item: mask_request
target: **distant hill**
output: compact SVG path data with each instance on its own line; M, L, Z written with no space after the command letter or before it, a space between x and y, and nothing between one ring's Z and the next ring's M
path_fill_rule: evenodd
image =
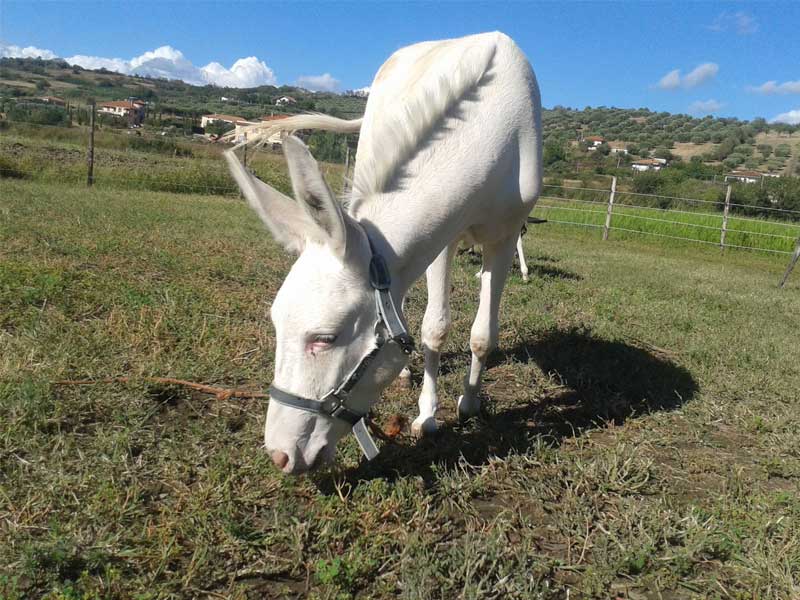
M702 117L651 111L645 108L631 109L601 107L578 110L557 106L543 111L544 136L547 144L565 147L589 136L602 136L613 148L626 148L632 156L649 156L656 153L726 168L748 168L788 175L797 174L800 167L800 126L768 123L761 118L748 121L731 118ZM214 112L254 118L273 112L282 113L318 111L346 118L356 118L363 114L367 98L353 94L316 93L292 86L267 86L245 89L190 85L183 82L120 74L104 70L88 70L57 60L2 58L0 65L0 111L15 98L46 95L57 96L77 105L91 98L101 101L138 97L150 103L150 112L196 118L200 115ZM277 107L274 101L283 96L290 96L296 100L295 104Z
M762 117L749 121L732 118L702 117L651 111L645 108L629 109L600 107L578 110L561 107L556 107L543 113L543 126L546 143L561 145L591 136L603 137L612 148L626 148L630 154L641 156L661 154L686 160L696 159L710 165L722 165L728 169L743 167L784 174L795 174L800 157L800 126L767 123Z
M232 113L245 118L255 118L273 111L285 113L311 111L317 111L348 118L356 118L363 113L367 98L356 95L314 92L291 86L263 86L245 89L208 86L194 86L180 81L125 75L105 70L89 70L70 65L61 60L25 59L1 58L0 63L0 98L15 98L42 95L58 96L72 103L83 103L92 97L98 101L118 100L133 96L148 101L156 110L176 114ZM296 104L276 108L275 101L282 96L290 96L296 100Z

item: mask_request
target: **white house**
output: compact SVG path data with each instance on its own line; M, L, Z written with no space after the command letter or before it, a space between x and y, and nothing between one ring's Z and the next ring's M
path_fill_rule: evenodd
M748 184L758 183L764 175L758 171L748 170L735 170L725 176L725 182L732 181Z
M292 97L288 96L284 96L279 98L275 101L275 106L283 106L296 104L296 100Z
M365 98L369 96L370 90L370 86L364 86L366 87L346 91L344 95L349 96L361 97Z
M621 147L616 148L612 147L610 150L611 153L616 154L621 154L626 155L629 153L628 152L627 148L619 148Z
M279 131L271 136L267 139L266 143L270 145L278 145L282 144L282 136ZM268 122L272 121L281 120L289 117L289 115L276 115L267 115L260 117L259 121L264 122Z
M234 123L235 127L234 132L234 143L239 143L245 141L245 131L248 126L250 126L265 122L288 118L290 115L267 115L259 118L258 121L249 121L242 119ZM281 132L279 132L272 135L266 142L267 144L276 145L282 144Z
M64 99L58 97L48 96L42 96L38 98L41 102L58 106L62 106L63 107L67 105Z
M240 123L248 123L244 118L236 116L221 114L210 114L208 115L203 115L201 119L201 127L204 128L213 123L218 122L230 123L231 124L236 125Z
M601 145L605 142L604 138L597 136L590 136L585 138L585 140L589 145L587 149L590 151L594 151Z
M97 105L97 113L130 119L131 124L138 125L143 122L145 115L145 102L136 100L126 100L124 101L118 101L104 102Z
M641 172L648 171L658 171L665 166L666 162L667 161L661 162L664 159L658 159L648 158L635 161L631 164L631 168L635 171Z

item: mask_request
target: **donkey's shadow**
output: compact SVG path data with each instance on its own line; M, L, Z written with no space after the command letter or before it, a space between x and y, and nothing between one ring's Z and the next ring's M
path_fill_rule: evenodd
M513 348L495 352L489 362L489 376L493 366L510 363L534 363L545 373L558 377L560 385L548 387L535 402L514 405L514 398L504 398L496 404L491 397L483 403L489 407L482 415L463 424L447 420L435 435L419 440L407 437L394 444L386 445L378 458L371 462L362 461L360 465L343 473L345 479L352 483L365 479L390 478L405 475L419 475L429 484L435 480L432 466L437 465L452 466L463 458L473 465L485 464L492 457L504 457L512 453L522 453L542 439L556 447L566 438L578 436L605 423L623 424L629 419L656 411L671 410L692 399L698 390L698 385L688 370L674 363L665 351L640 344L603 340L584 330L573 329L566 331L553 330ZM446 353L442 358L442 368L447 369L448 363L464 362L464 356Z

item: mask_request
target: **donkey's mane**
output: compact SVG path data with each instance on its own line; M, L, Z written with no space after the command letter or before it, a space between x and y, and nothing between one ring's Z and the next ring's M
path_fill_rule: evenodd
M362 136L359 144L358 163L352 187L351 198L364 198L384 192L405 163L412 158L423 140L430 136L446 115L473 89L478 86L489 68L495 53L496 44L486 43L465 47L454 40L427 44L427 50L416 58L404 82L393 82L390 77L385 78L392 86L401 83L405 85L390 98L386 93L375 99L380 106L369 106L371 129L368 136ZM266 143L274 134L305 129L320 129L342 133L355 133L361 130L363 119L345 120L318 113L309 113L241 128L247 134L246 141L235 146ZM235 131L222 138L231 142L236 136ZM398 52L413 50L413 45Z
M384 102L372 115L372 130L367 140L362 137L360 144L368 143L363 152L359 147L359 159L353 184L355 195L364 197L384 192L405 163L412 158L423 140L432 134L448 112L452 109L473 89L479 84L489 68L496 49L495 44L483 44L464 48L457 45L445 47L443 55L410 82L404 92ZM454 52L458 52L460 56L454 61ZM437 49L437 43L426 55ZM424 56L416 62L423 62Z

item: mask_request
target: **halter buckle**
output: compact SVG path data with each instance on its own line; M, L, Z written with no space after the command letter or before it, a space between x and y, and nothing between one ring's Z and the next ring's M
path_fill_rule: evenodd
M387 265L383 257L379 254L373 252L369 267L369 273L370 283L373 288L380 291L384 291L389 290L391 283L391 279Z

